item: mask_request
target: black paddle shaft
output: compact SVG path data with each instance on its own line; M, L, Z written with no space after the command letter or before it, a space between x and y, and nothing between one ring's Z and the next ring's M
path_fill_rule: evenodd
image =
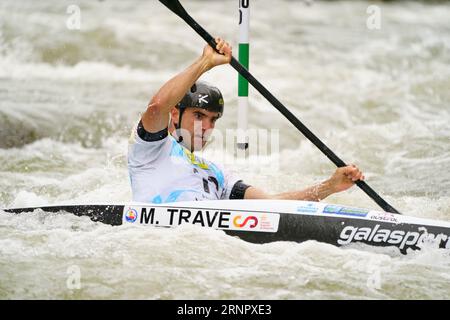
M274 96L241 64L232 56L230 63L233 68L240 74L261 94L279 111L308 139L338 167L344 167L347 165L331 150L312 132ZM178 0L158 0L181 18L189 25L213 48L217 51L215 39L189 15L179 2ZM360 180L355 183L385 211L399 214L401 213L389 204L379 195L365 182Z

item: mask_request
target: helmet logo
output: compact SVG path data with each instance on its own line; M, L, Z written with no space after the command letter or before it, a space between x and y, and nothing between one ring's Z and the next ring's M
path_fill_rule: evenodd
M208 98L208 95L201 96L203 95L199 94L199 103L204 103L208 104L209 103L208 100L205 99Z

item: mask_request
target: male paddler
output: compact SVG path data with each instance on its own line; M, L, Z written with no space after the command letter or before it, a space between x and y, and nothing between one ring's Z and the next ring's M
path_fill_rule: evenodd
M257 187L248 185L241 180L229 174L219 165L196 156L194 152L203 148L218 119L222 118L224 111L224 100L219 88L198 80L203 73L217 66L229 63L232 56L232 47L222 39L216 38L218 53L208 45L204 47L202 55L189 67L165 83L153 97L138 124L133 130L129 148L128 164L133 197L133 201L152 203L162 203L180 201L232 199L281 199L319 201L334 193L343 191L354 185L355 181L364 179L362 172L354 165L338 168L329 179L303 190L286 192L279 194L269 194Z

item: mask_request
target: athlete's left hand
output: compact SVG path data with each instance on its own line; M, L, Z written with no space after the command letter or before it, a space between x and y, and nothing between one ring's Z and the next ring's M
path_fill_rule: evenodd
M359 168L356 165L352 164L345 167L338 168L332 176L330 177L329 182L334 194L335 193L340 192L348 189L354 185L356 181L361 180L362 182L365 178L363 174Z

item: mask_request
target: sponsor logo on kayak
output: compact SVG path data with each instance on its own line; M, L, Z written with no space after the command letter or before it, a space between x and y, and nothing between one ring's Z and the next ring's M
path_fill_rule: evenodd
M310 203L297 207L297 212L315 213L319 210L318 206L313 203Z
M379 243L385 243L394 245L398 247L402 250L406 247L413 247L421 244L425 241L429 242L448 241L448 236L441 233L436 235L431 233L428 233L425 228L420 229L416 231L392 230L388 229L381 229L381 227L378 223L374 228L366 227L361 227L347 226L342 230L337 243L341 245L345 245L354 242Z
M266 232L277 232L280 215L276 213L254 213L234 211L184 208L157 207L136 207L130 208L124 212L124 222L134 222L145 225L156 225L166 227L173 227L185 223L218 229L229 230L234 230Z
M242 221L242 217L243 216L239 215L233 218L233 225L236 227L240 228L246 226L248 222L250 222L249 227L251 228L255 228L258 224L258 219L254 216L249 216L244 219L241 223L238 221Z
M395 214L382 212L376 212L374 213L373 213L368 217L372 220L381 221L385 222L394 223L398 224L399 222Z
M366 217L370 210L357 208L339 206L337 205L328 205L324 208L323 213L331 214L346 215L353 216Z
M126 211L125 216L125 218L127 222L133 223L137 220L138 216L138 212L134 209L130 208Z

